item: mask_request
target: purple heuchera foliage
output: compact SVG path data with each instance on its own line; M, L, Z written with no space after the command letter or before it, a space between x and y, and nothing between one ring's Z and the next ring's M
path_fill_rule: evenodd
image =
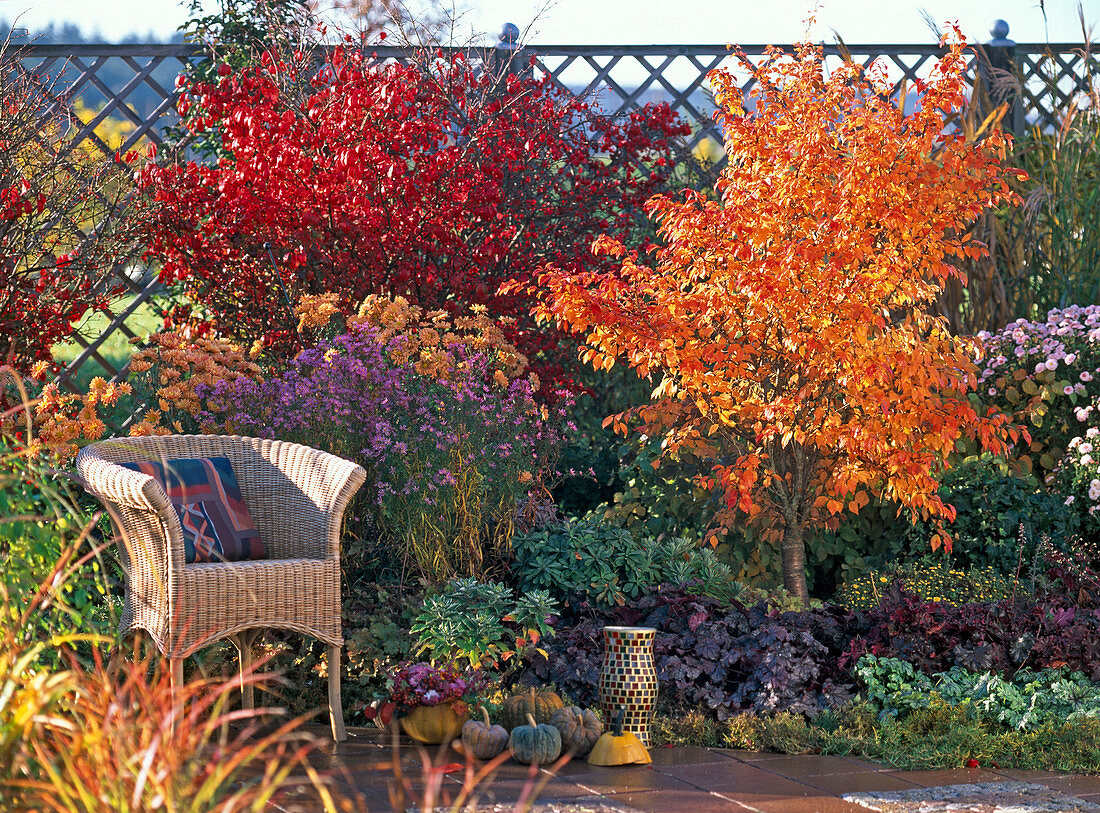
M1022 668L1066 667L1100 681L1100 608L1096 607L1095 590L1080 590L1086 584L1071 573L1050 571L1065 582L1053 592L1025 601L1012 600L959 606L926 601L903 590L900 581L890 586L882 604L868 613L850 613L835 605L782 613L762 602L750 607L693 594L667 586L624 607L606 609L583 607L556 623L557 634L546 643L547 658L536 659L520 679L527 684L552 683L581 703L597 703L596 688L604 650L602 630L605 625L656 627L654 653L662 702L678 707L710 709L720 721L742 712L769 714L786 710L810 715L851 701L857 689L850 669L864 653L903 659L925 674L944 672L955 666L1007 676ZM1084 593L1091 598L1088 606L1070 603L1069 597Z
M854 687L850 676L837 662L850 637L844 625L849 616L840 608L802 612L773 613L762 603L750 608L735 602L731 604L666 587L627 606L608 610L586 609L579 618L562 621L555 637L547 643L547 659L536 660L522 679L529 683L551 682L583 704L596 702L597 681L604 648L602 632L603 625L639 625L657 628L654 653L662 700L676 707L706 708L722 721L739 712L773 713L781 710L809 714L850 701Z

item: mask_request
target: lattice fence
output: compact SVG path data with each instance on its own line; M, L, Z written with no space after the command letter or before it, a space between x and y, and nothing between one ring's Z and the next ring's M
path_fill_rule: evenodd
M593 97L606 112L625 113L648 102L667 102L692 124L693 131L683 150L721 161L721 133L712 116L714 109L705 78L714 67L736 65L725 46L678 45L674 46L537 46L510 53L516 66L526 66L533 57L535 71L546 73L568 91ZM79 101L98 112L76 133L74 142L87 142L106 152L113 152L95 133L96 126L109 118L126 120L135 127L122 144L124 150L144 139L162 144L164 128L175 123L174 102L175 77L189 61L200 58L200 49L189 45L105 45L99 46L27 45L24 68L51 77L57 90L56 112ZM1011 123L1017 128L1033 123L1050 127L1099 71L1098 55L1085 53L1078 45L1017 44L1014 57L1023 85ZM99 352L104 341L117 330L133 339L132 319L142 304L154 300L159 286L148 274L135 276L132 269L120 265L115 274L134 294L124 307L107 312L108 324L98 336L76 338L84 349L63 371L60 381L71 389L77 372L93 358L115 379L126 375ZM896 84L925 76L941 50L934 45L848 45L850 56L866 66L881 58ZM992 54L978 49L970 64L971 81ZM377 48L379 58L403 59L407 54L399 48ZM749 45L741 48L753 60L763 57L765 46ZM835 63L841 59L841 47L825 46L826 55ZM509 51L486 49L497 59L507 58Z
M175 78L197 53L196 48L158 45L110 45L92 46L32 45L24 48L23 69L39 76L53 98L43 115L69 121L79 121L73 110L78 101L96 113L89 120L73 128L72 149L90 146L108 156L117 150L124 152L144 141L163 145L163 128L175 122ZM163 316L165 304L156 296L162 290L154 275L137 272L131 261L122 261L103 282L103 286L122 284L133 296L121 298L113 308L103 309L107 325L95 336L73 335L81 350L59 375L60 385L78 392L77 374L93 360L112 381L124 379L126 371L100 352L105 341L119 332L129 340L140 338L131 323L142 306L152 307ZM119 145L108 145L95 131L108 119L120 120L133 126Z

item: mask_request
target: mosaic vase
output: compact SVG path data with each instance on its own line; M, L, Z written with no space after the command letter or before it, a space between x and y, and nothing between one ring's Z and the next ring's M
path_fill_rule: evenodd
M620 707L625 708L623 729L632 733L648 747L649 743L649 726L658 693L658 687L653 658L654 628L604 626L605 655L599 678L598 689L601 706L605 713L605 719L611 720Z

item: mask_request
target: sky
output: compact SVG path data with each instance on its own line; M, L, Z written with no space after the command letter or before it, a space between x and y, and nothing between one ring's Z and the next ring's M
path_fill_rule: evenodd
M466 32L485 33L492 41L504 22L514 22L526 31L526 42L549 44L667 44L786 43L801 39L806 30L804 21L814 0L620 0L466 0L459 26ZM1046 21L1037 0L822 0L817 23L810 31L811 39L832 41L834 30L851 44L890 43L926 43L934 40L921 12L925 10L938 22L957 21L970 40L987 41L992 20L1003 17L1010 25L1009 37L1019 42L1078 42L1082 39L1077 0L1045 0ZM73 22L86 32L98 31L104 42L114 41L132 33L166 39L189 17L186 4L177 0L0 0L0 19L19 20L19 26L33 30L54 23ZM1100 22L1100 0L1085 0L1082 4L1089 25ZM216 0L207 0L207 7L217 8Z

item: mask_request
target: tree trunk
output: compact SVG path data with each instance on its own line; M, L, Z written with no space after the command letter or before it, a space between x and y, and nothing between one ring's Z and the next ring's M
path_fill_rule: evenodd
M796 522L788 522L784 530L781 543L782 568L784 587L793 596L797 596L805 603L808 599L808 591L806 579L805 552L803 537L803 530L800 524Z

